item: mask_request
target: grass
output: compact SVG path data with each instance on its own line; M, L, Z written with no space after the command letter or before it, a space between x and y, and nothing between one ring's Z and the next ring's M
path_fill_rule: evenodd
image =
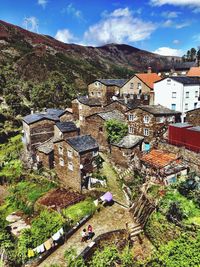
M170 203L175 202L181 203L180 204L180 205L186 217L183 221L183 222L187 224L196 223L200 225L200 210L195 204L193 201L188 199L182 195L175 189L169 189L166 194L163 198L160 204L160 207L163 213L166 213L170 205Z
M77 223L79 221L87 215L90 215L94 213L96 209L96 206L94 204L92 199L89 198L85 200L67 208L62 211L64 216L64 217L68 218L74 222L72 223Z

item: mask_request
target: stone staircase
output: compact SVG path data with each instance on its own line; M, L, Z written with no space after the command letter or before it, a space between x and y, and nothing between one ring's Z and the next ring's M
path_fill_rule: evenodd
M130 239L133 241L135 241L138 235L142 233L143 231L142 226L139 224L135 224L131 223L133 224L128 224L128 230L130 235Z
M128 175L132 172L133 172L134 168L134 166L132 163L129 168L123 171L119 171L119 169L115 166L113 166L115 170L118 174L120 179L122 179Z

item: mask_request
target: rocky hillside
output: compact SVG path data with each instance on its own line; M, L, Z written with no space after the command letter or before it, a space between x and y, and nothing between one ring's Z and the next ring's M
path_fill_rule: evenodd
M9 95L9 100L13 91L18 93L21 97L26 105L36 105L38 92L44 91L46 87L50 87L55 86L64 89L60 84L62 80L65 84L65 88L61 95L64 96L67 90L71 92L67 97L69 98L87 87L87 84L95 78L125 78L129 77L135 72L146 70L149 65L155 70L172 59L171 58L158 55L126 45L110 44L99 47L87 47L74 44L65 44L49 36L34 33L23 29L17 26L1 21L0 22L0 89L5 95ZM39 102L39 106L43 106L46 104L43 98L48 96L40 94L40 98L44 103ZM35 85L43 87L36 90ZM60 94L58 89L58 98L61 98ZM9 81L10 77L12 77L12 81ZM44 84L47 80L49 84ZM59 79L59 87L57 85ZM49 98L53 101L57 100ZM52 94L54 89L52 87Z

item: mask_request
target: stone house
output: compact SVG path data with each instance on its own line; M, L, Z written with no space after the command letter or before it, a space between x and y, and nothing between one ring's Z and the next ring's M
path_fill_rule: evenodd
M107 104L111 102L113 97L117 97L119 96L121 87L123 86L126 81L125 79L98 79L89 84L88 85L88 93L89 97L93 98L97 98L101 99L104 104Z
M148 104L153 105L154 103L154 82L161 80L160 76L157 75L157 73L151 73L151 70L149 70L148 73L140 73L136 74L132 77L125 83L121 89L120 94L120 96L124 96L129 97L135 99L139 99L137 100L143 99L143 101L148 101L147 105Z
M54 142L61 140L63 140L70 137L78 136L80 132L80 129L76 127L75 123L70 121L66 122L57 122L54 126L54 137L53 137L37 146L36 149L36 159L38 168L43 167L50 169L54 168Z
M113 119L123 122L125 121L125 115L121 112L117 110L111 110L113 111L100 112L86 117L85 122L85 126L83 129L84 134L89 134L94 138L96 139L100 147L100 149L101 151L106 150L108 150L109 146L108 142L107 141L107 134L106 129L105 122L110 120Z
M72 111L71 111L68 109L63 110L61 109L47 109L46 113L50 115L55 116L59 118L61 122L70 121L74 120L73 119L73 115Z
M72 108L74 116L78 121L79 119L80 128L82 128L85 124L85 118L90 115L98 112L103 111L103 105L101 100L97 98L89 98L85 96L81 97L79 97L76 99L72 101Z
M128 124L129 134L139 135L144 137L144 145L143 149L145 150L149 150L150 149L150 145L158 138L162 138L163 136L166 132L169 124L180 120L180 113L176 111L171 110L160 105L152 105L146 106L148 105L144 106L139 106L133 109L127 111L126 113Z
M186 112L186 122L193 125L194 126L199 126L200 124L200 108L196 108L198 109L194 109Z
M197 62L191 61L193 62L180 62L180 59L178 59L178 62L171 61L173 62L171 64L167 64L158 69L158 71L159 75L163 77L172 76L186 76L191 67L196 67L198 65Z
M81 135L74 137L68 138L64 140L58 140L54 141L54 150L55 170L60 180L65 187L69 187L81 193L83 186L87 184L89 177L95 169L95 159L98 154L99 146L95 139L88 135Z
M71 137L76 136L80 134L80 130L76 125L74 122L70 121L65 121L67 122L57 122L54 126L54 137L59 139L65 139Z
M133 165L134 159L135 157L139 157L141 153L142 149L142 143L145 137L133 135L128 135L123 138L117 143L112 143L111 146L111 157L113 162L118 166L124 168L129 168L132 163Z
M54 126L56 122L59 122L59 118L57 116L46 114L37 113L35 114L31 114L26 116L22 119L23 127L23 132L24 134L22 139L26 152L28 152L33 159L34 161L35 156L35 152L36 146L37 146L53 137L54 135Z
M149 153L145 154L141 157L141 171L145 176L148 180L149 179L154 182L160 183L166 185L171 184L176 182L179 176L186 175L187 175L187 167L180 158L177 154L171 153L167 151L152 149Z

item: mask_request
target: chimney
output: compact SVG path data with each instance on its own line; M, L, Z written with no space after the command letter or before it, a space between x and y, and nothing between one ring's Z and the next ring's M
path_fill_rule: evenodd
M150 66L149 66L147 70L147 73L152 73L152 70Z
M31 114L34 114L34 110L35 109L31 108Z
M124 95L124 101L126 105L128 103L128 99L126 95Z

